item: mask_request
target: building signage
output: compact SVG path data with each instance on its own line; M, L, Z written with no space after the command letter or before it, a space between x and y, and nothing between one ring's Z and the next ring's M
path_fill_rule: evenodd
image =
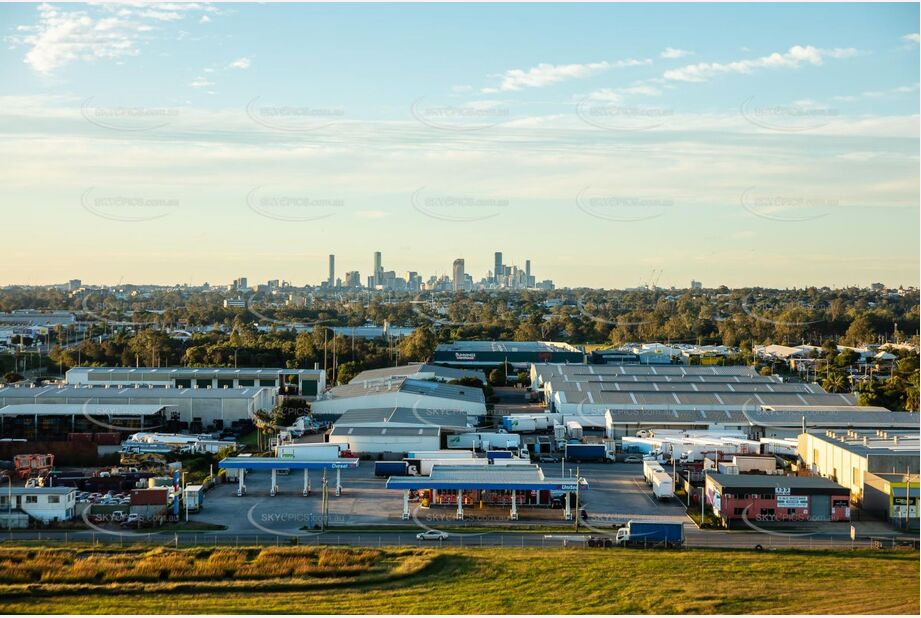
M795 508L808 509L808 496L785 496L779 495L777 498L777 508Z
M574 484L564 484L560 486L560 490L565 491L576 491L578 487Z
M788 487L776 487L775 490L775 495L780 496L789 496L791 493L791 489Z
M459 353L455 353L455 359L459 361L472 361L476 360L476 353L461 353L457 352Z

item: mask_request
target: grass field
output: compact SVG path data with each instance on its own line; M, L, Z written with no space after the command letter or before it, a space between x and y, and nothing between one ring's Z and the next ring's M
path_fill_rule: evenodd
M406 613L775 613L858 613L919 614L919 565L917 552L745 551L711 550L658 551L586 549L339 549L316 547L149 549L71 548L59 549L0 548L0 613Z

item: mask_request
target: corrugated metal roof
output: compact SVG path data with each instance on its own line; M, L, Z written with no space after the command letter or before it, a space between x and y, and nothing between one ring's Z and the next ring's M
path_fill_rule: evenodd
M0 415L5 416L31 415L50 416L58 415L63 416L79 415L100 416L152 416L162 411L169 406L160 404L97 404L93 403L75 404L18 404L10 405L0 408Z

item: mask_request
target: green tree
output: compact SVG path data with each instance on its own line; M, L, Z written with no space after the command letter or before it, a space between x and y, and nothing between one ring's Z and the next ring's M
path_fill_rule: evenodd
M24 378L22 375L16 372L11 371L4 374L3 378L5 383L10 384L18 382L23 380Z
M337 384L347 384L364 369L361 363L356 361L349 361L339 365L337 372Z
M427 361L432 355L437 345L437 340L431 329L427 326L423 326L418 328L411 334L403 339L400 345L400 354L401 358L404 362L417 361Z

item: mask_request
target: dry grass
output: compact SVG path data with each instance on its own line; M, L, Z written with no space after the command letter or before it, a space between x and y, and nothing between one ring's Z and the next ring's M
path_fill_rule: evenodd
M1 549L0 563L0 613L158 613L165 607L176 613L421 613L611 613L616 614L863 613L918 614L918 552L690 550L666 551L579 549L349 549L318 547L98 551ZM22 573L40 573L41 586L22 582ZM169 570L168 580L158 577L163 568Z

